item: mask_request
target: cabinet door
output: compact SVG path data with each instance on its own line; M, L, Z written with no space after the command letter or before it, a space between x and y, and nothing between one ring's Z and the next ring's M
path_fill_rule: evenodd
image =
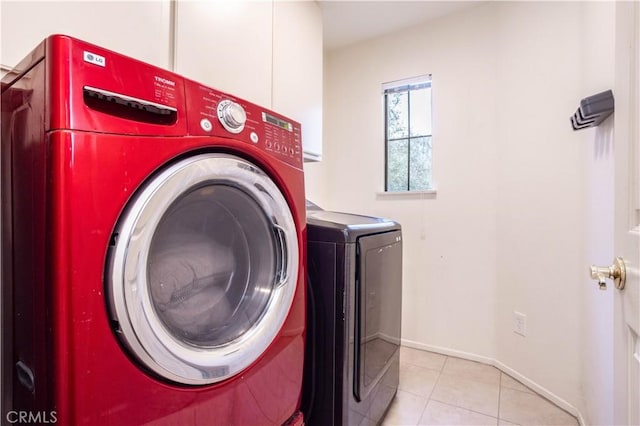
M225 1L187 1L179 0L176 9L176 72L199 82L217 89L267 107L271 107L272 50L272 2L243 0Z
M136 58L164 68L169 68L170 26L170 0L148 2L135 1L111 2L2 2L1 31L2 49L1 64L9 69L14 66L48 35L55 34L69 35Z
M319 161L322 155L322 104L323 58L322 21L321 12L316 1L306 1L286 2L278 1L274 3L273 24L273 109L300 122L302 126L303 149L305 161Z

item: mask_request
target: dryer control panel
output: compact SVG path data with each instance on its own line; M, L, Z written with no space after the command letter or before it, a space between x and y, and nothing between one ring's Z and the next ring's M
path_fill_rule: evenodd
M208 87L196 82L185 79L185 96L187 111L187 120L188 134L196 136L212 136L232 138L251 144L292 165L302 167L301 129L300 124L281 115L244 100Z

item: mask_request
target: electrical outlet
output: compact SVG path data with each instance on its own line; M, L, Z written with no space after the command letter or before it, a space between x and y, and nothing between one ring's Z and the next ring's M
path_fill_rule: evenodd
M518 334L522 336L526 336L527 332L526 315L516 311L515 310L513 314L514 322L514 330L513 328L514 333Z

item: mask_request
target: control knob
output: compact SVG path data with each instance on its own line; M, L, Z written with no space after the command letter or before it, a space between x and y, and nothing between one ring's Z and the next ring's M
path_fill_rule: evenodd
M224 100L219 103L217 109L218 117L223 127L228 131L235 134L240 133L244 128L246 121L246 113L243 107L237 103L229 100Z

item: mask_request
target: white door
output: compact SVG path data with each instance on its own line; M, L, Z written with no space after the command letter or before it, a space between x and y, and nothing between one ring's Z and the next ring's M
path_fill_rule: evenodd
M616 69L614 94L615 98L615 219L614 239L615 255L621 257L626 265L626 287L621 290L615 290L614 315L614 407L615 423L625 425L640 425L640 328L640 145L640 2L618 2L616 15Z

